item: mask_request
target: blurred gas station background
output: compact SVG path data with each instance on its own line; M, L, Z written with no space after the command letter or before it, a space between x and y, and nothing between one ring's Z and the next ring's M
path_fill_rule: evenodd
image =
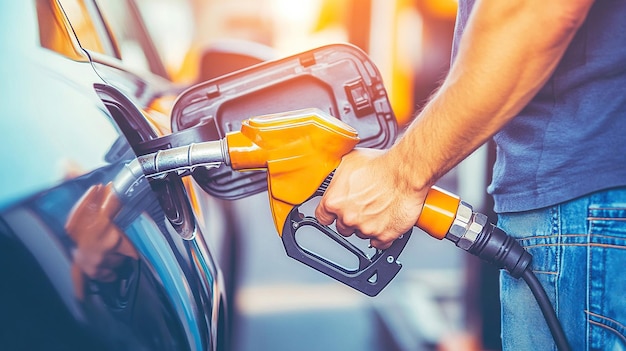
M440 242L416 230L400 258L403 268L393 282L377 297L369 298L287 257L273 225L266 193L233 202L240 234L237 240L232 326L233 351L272 350L496 350L500 348L497 270L486 266L448 242ZM445 75L448 70L457 3L452 0L144 0L138 2L161 55L165 61L167 71L178 83L193 84L226 73L238 65L254 64L255 60L235 62L231 56L220 56L224 51L241 52L260 61L283 57L330 43L349 42L363 49L373 60L381 72L397 119L401 127L406 126ZM485 146L440 180L440 186L458 194L477 210L490 214L490 201L485 192L493 152L489 146Z

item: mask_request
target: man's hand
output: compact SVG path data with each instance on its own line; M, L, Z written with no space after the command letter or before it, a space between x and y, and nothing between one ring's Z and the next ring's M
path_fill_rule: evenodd
M344 157L336 171L330 184L316 210L315 214L320 224L329 225L335 220L337 231L346 237L354 234L363 239L370 239L371 245L379 249L386 249L400 236L410 230L415 224L420 213L428 189L415 190L406 181L410 176L400 174L402 167L386 151L370 149L356 149Z
M395 144L388 151L356 150L344 157L329 187L316 210L316 216L321 223L328 225L336 220L337 230L344 235L354 234L371 240L372 246L382 249L387 248L394 240L412 227L419 216L427 192L431 185L489 139L519 113L544 85L553 72L574 35L584 20L593 0L517 1L477 0L460 42L457 55L443 84Z

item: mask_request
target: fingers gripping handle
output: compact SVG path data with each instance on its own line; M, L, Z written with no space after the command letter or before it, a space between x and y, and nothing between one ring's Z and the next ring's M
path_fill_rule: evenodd
M321 224L313 217L303 215L300 211L300 206L296 206L291 209L284 222L281 236L287 255L345 284L370 296L375 296L390 283L400 270L402 266L397 260L410 238L411 230L394 241L387 250L378 250L375 255L368 256L361 250L331 228ZM444 239L456 218L460 202L459 197L433 186L428 192L422 212L415 225L437 239ZM296 232L306 227L312 228L322 233L339 245L349 254L357 257L359 266L355 269L348 269L300 245L296 239ZM323 196L335 173L331 172L311 197Z
M411 235L411 230L395 240L389 249L377 250L375 254L369 256L360 249L330 227L320 224L315 217L302 215L297 205L290 212L282 230L282 241L288 256L369 296L375 296L386 287L397 274L402 267L398 257L406 245ZM354 269L347 268L300 245L296 239L296 232L308 227L317 230L338 244L349 254L358 258L358 267ZM312 197L323 195L332 176L332 172L318 190Z

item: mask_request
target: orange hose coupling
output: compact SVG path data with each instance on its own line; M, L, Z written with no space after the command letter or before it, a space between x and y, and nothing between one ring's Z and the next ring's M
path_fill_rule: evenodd
M459 206L461 201L459 197L444 190L437 187L432 187L427 194L422 211L416 223L417 227L423 230L428 234L440 240L446 237L456 217Z

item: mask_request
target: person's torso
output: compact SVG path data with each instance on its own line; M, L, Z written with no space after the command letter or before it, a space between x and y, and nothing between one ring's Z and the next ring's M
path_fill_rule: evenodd
M497 147L497 158L489 191L494 196L496 212L515 212L545 207L602 189L626 185L626 20L626 0L598 0L591 9L585 22L576 35L550 79L529 104L510 123L494 136ZM456 48L472 9L474 0L460 0L454 44Z

